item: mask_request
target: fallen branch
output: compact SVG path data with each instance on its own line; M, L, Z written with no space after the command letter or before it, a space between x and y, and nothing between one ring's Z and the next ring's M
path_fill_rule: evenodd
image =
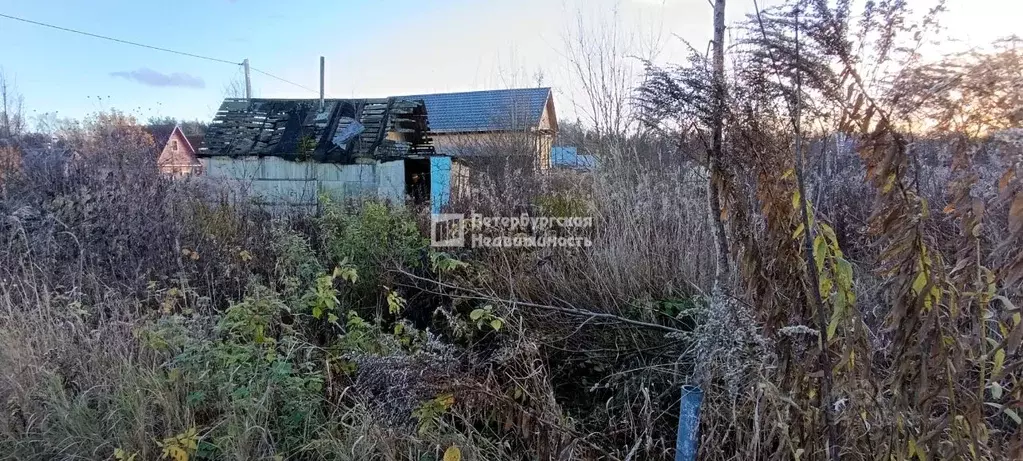
M504 299L483 293L473 289L453 285L436 280L416 275L399 268L399 273L415 280L432 283L445 288L467 293L469 295L459 294L459 296L470 299L475 299L494 302L507 302L517 305L547 310L575 316L586 317L587 322L593 319L602 319L611 320L639 327L673 333L686 334L686 331L663 325L635 320L613 314L597 312L574 307L564 307L513 300Z

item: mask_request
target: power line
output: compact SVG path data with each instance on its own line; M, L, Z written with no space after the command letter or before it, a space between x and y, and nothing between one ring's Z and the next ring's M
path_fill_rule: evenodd
M192 57L217 62L235 65L240 65L240 63L201 55L173 50L115 38L49 24L35 21L0 13L0 17L6 18L35 25L97 38L135 46L161 51Z
M125 44L192 57L216 62L234 65L242 65L240 63L227 60L164 48L92 33L31 20L23 18L0 13L0 17L35 25L78 34ZM267 76L314 93L318 91L274 75L266 71L252 67L249 69L258 72Z
M250 67L251 70L281 81L312 92L318 93L318 91L299 84L282 78L274 75L267 72L254 67Z

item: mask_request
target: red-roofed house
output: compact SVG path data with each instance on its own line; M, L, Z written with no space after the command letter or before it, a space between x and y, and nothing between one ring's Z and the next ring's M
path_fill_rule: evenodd
M186 137L179 126L175 126L168 138L158 158L158 166L161 172L174 176L182 176L202 173L202 165L196 155L196 149L202 140L198 137Z

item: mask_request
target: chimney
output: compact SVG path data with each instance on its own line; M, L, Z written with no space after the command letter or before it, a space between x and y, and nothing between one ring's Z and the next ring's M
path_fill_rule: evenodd
M324 82L325 68L325 59L322 55L320 58L320 91L319 110L322 111L324 107L324 98L325 86Z

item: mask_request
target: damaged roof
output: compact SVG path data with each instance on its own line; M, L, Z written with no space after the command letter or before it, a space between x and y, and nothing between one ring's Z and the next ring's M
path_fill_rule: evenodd
M431 131L438 133L475 132L512 130L534 128L539 125L544 109L551 95L551 89L547 87L529 88L402 96L403 98L423 100L429 113Z
M401 158L411 155L433 155L434 151L429 135L426 107L421 100L399 97L374 99L326 99L320 111L318 99L225 99L206 132L203 146L198 151L199 157L220 156L273 156L293 160L314 160L324 162L348 163L357 158L371 158L381 160Z
M200 133L184 134L186 130L179 124L169 124L159 123L161 124L147 125L142 128L149 133L153 138L155 146L155 150L159 152L163 150L175 128L179 128L182 132L183 136L188 140L193 149L197 151L202 144L204 135Z

